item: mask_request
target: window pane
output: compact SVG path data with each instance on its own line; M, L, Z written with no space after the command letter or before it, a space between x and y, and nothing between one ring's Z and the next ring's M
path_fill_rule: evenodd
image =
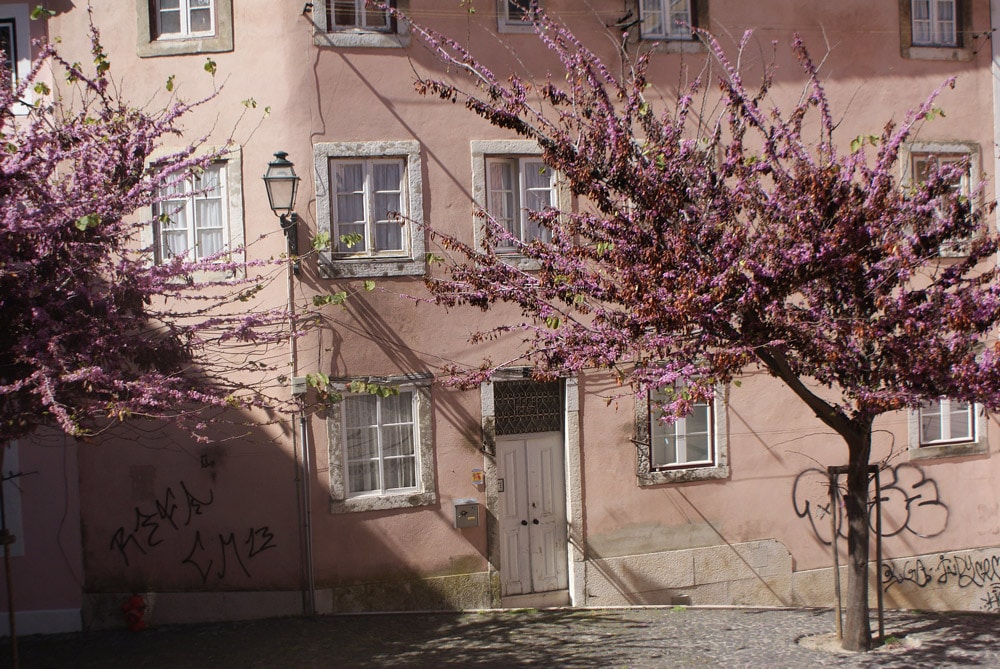
M663 36L665 33L663 26L663 15L660 0L642 0L641 4L642 34L654 36Z
M181 19L179 11L160 11L160 28L159 32L162 34L177 34L181 33Z
M385 460L385 489L390 490L390 489L411 488L416 486L415 469L415 459L411 457L404 457L402 458L393 458Z
M951 401L950 426L950 431L949 438L955 440L962 439L967 440L972 438L971 428L971 406L967 403Z
M919 411L920 425L920 439L922 443L927 443L941 440L941 425L940 402L924 403Z
M388 13L384 10L382 10L372 7L365 10L365 27L375 30L384 30L388 28L390 20Z
M390 191L399 192L401 188L402 163L397 163L375 162L372 169L374 187L376 191Z
M348 488L351 493L379 490L381 486L379 478L378 465L377 461L370 462L361 462L351 463L348 468Z
M687 448L686 457L686 462L707 462L712 460L710 450L709 437L708 433L695 434L689 432L686 437L686 444Z
M333 25L344 27L358 27L358 22L357 3L365 0L334 0L332 13Z
M12 20L0 20L0 59L10 75L10 77L0 82L0 87L7 88L11 86L14 79L15 71L15 46L16 42L15 33L15 26Z
M210 9L193 9L190 14L190 25L189 32L194 33L209 33L213 31L212 18Z

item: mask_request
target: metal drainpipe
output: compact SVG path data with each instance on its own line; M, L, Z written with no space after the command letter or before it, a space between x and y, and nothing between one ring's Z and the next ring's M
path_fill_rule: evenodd
M311 506L311 457L307 429L307 417L300 399L295 398L298 405L298 436L293 421L292 428L292 445L294 454L297 445L301 446L302 457L301 470L297 472L297 477L301 475L301 490L296 485L296 494L298 498L299 519L303 534L302 538L306 587L304 606L304 615L312 615L316 614L314 567L312 545ZM290 334L289 346L291 379L293 384L298 374L297 340L295 334L297 325L294 298L294 280L295 270L291 252L291 235L298 233L296 227L292 227L290 231L286 230L286 241L288 245L290 259L287 267L288 303Z

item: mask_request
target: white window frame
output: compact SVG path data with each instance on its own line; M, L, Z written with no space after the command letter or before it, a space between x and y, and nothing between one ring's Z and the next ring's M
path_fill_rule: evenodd
M911 6L911 18L912 44L916 46L929 47L944 47L953 48L958 46L959 0L910 0ZM942 2L950 5L952 14L950 22L941 17L940 12ZM918 24L925 24L930 39L918 40ZM927 9L927 18L918 18L920 4ZM950 29L946 26L950 23Z
M636 396L636 420L637 478L640 486L659 485L671 483L681 483L728 478L730 474L728 459L728 426L727 422L728 390L724 385L715 388L715 396L710 404L709 415L711 446L714 452L712 460L669 464L654 465L652 452L653 446L654 421L659 420L658 413L651 404L650 397L646 395ZM678 431L685 430L687 418L680 418L674 424ZM655 395L652 404L656 401Z
M228 179L228 166L224 160L213 163L206 168L206 172L213 171L218 173L218 190L214 192L205 189L200 176L190 176L174 186L184 189L154 206L154 225L156 232L154 243L154 255L157 263L167 262L174 255L168 251L167 238L170 232L185 231L185 260L196 261L230 247L229 236L227 183ZM204 227L199 219L199 203L216 200L220 216L219 224L208 228ZM213 230L221 233L222 239L219 249L207 252L199 244L199 233L206 230ZM183 220L187 223L184 228L171 227L171 222Z
M0 5L0 19L11 26L11 30L13 34L12 49L12 70L9 85L12 87L16 86L18 81L29 74L31 67L31 41L28 4L19 4ZM13 107L13 112L17 115L23 115L28 113L30 107L18 101ZM28 98L27 102L31 103L33 94L31 90L26 90L24 95Z
M328 163L331 204L332 250L340 257L405 257L409 255L408 240L401 230L399 248L378 248L378 226L406 226L404 221L394 220L393 211L405 215L407 211L405 177L406 167L404 158L331 158ZM362 191L339 191L339 169L360 166L362 171ZM362 219L358 221L342 220L339 204L341 196L360 196L362 201ZM374 173L379 165L393 165L398 167L399 179L394 188L376 189ZM383 212L376 208L375 202L379 193L396 198L397 207ZM345 246L339 239L346 234L360 234L362 239L352 246ZM344 229L361 224L362 233L351 233Z
M210 18L210 29L201 31L191 30L191 14L195 11L203 11L203 7L192 7L192 0L177 0L178 5L177 9L161 7L163 0L155 0L156 24L156 31L157 39L186 39L212 37L216 32L216 12L215 8L216 0L209 0L208 10ZM163 12L176 12L179 18L179 31L167 33L163 29Z
M487 162L493 159L519 159L538 160L543 153L537 142L530 140L471 140L470 145L472 161L472 181L473 199L477 209L488 210L489 204ZM560 210L568 211L572 205L568 192L557 173L552 174L554 181L550 200L552 206ZM501 249L497 251L508 255L508 261L526 270L537 269L537 263L516 253L514 249ZM481 217L473 216L474 239L476 247L481 248L485 238L486 226Z
M530 21L521 20L525 10L515 10L516 13L512 14L511 9L511 4L516 4L520 6L530 6L533 2L539 6L542 4L541 0L497 0L498 32L503 33L529 33L534 31L534 27Z
M315 2L312 10L314 29L314 44L318 46L346 48L403 48L410 44L409 25L404 21L390 19L388 27L368 27L362 18L361 25L341 26L335 25L332 16L334 0L321 0ZM405 14L409 9L409 0L394 0L393 5ZM364 7L366 0L353 0L356 12L360 11L363 18L365 16Z
M942 416L941 420L942 434L939 439L924 440L922 420L924 408L913 409L908 411L909 451L911 460L981 454L988 452L988 446L986 437L987 423L985 412L980 405L968 402L968 418L969 436L952 438L950 434L950 420L943 418L952 414L952 400L948 398L941 398L935 402L939 406Z
M714 400L710 402L698 402L693 405L691 414L677 419L672 423L666 423L659 418L660 413L655 406L656 400L666 400L666 395L657 392L653 398L648 398L650 422L650 468L657 470L665 470L698 467L714 467L717 459L717 450L716 432L714 424ZM689 437L702 434L705 436L708 444L709 458L700 460L689 458L687 444ZM658 440L673 439L675 458L658 462L656 456ZM706 415L706 431L693 432L688 429L693 413L703 411Z
M212 0L212 30L186 34L179 33L161 34L159 27L160 23L159 0L135 0L137 4L137 55L141 58L193 54L226 52L234 50L232 0ZM189 7L189 0L181 0L181 7Z
M419 141L411 140L398 141L321 143L314 145L314 162L315 174L321 176L317 185L317 218L319 231L330 235L330 247L319 254L320 274L326 278L422 275L425 271L425 236L423 228L422 172ZM373 161L394 159L403 161L402 219L403 249L374 253L368 245L364 251L340 251L335 218L335 161L344 160ZM366 230L374 230L374 221L367 221Z
M343 405L333 407L328 413L328 424L331 512L335 514L415 507L436 504L437 498L434 483L431 389L432 374L409 374L384 377L365 377L364 381L397 388L402 392L412 393L415 458L415 486L401 489L384 489L353 492L349 491L346 426ZM350 379L342 379L331 384L333 389L346 395L350 386Z
M952 0L954 11L954 25L946 40L933 37L934 25L938 15L937 0L930 0L932 8L926 21L930 22L932 37L931 41L923 43L915 41L915 21L921 21L916 16L915 3L922 0L898 0L899 6L900 38L900 53L903 58L926 60L969 61L974 58L973 40L969 38L968 31L972 21L971 0Z
M649 39L691 41L695 39L690 26L694 26L696 22L693 13L692 0L638 0L640 16L640 32L642 39ZM673 5L678 1L682 6L679 11ZM650 20L655 17L655 21Z
M224 165L224 181L221 185L224 194L222 200L224 224L223 237L224 248L233 249L242 248L245 242L243 194L242 189L242 147L223 147L207 145L203 149L207 152L225 151L217 162ZM145 249L149 249L153 262L162 262L158 224L158 207L155 206L149 210L149 224L143 228L140 241ZM151 157L151 163L155 164L157 156L174 153L169 147L161 147ZM243 260L244 253L233 254L232 260L239 262ZM189 255L188 260L194 259Z
M522 242L526 243L540 238L544 241L551 241L551 231L539 227L537 236L533 235L530 229L533 224L530 218L530 211L525 204L530 190L539 193L548 191L548 207L557 207L557 184L554 170L543 164L539 156L486 156L485 160L486 166L486 210L495 217L500 204L501 194L509 191L499 192L491 188L491 174L493 167L500 166L511 170L512 182L511 190L513 211L508 213L516 230L509 230ZM526 179L528 172L539 169L547 171L548 185L544 187L529 187ZM516 253L516 246L498 246L498 252Z
M982 177L980 151L979 145L973 142L949 141L912 142L902 147L900 164L903 172L899 180L905 188L921 182L917 171L918 161L923 160L935 159L945 163L958 163L967 159L969 167L956 186L961 189L963 195L969 196L973 187L980 182ZM968 239L957 239L941 246L940 253L943 257L957 257L965 255L964 246ZM977 204L974 200L971 207L976 208Z

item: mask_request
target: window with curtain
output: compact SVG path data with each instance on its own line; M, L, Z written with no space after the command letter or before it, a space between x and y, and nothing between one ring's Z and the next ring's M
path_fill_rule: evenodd
M226 238L226 164L218 163L210 166L202 173L167 185L160 193L161 200L154 209L156 225L155 243L155 255L158 262L163 262L173 257L183 255L189 260L198 260L215 254L223 250L228 242Z
M492 157L486 159L486 180L487 210L492 218L518 241L527 242L537 239L549 241L552 233L530 217L530 211L540 211L556 204L554 171L545 165L538 156L527 157ZM514 241L501 242L501 248L514 248Z
M375 395L351 395L344 398L342 404L343 443L345 448L347 495L375 494L388 494L420 489L417 425L414 408L414 394L413 390L401 389L398 394L382 397Z

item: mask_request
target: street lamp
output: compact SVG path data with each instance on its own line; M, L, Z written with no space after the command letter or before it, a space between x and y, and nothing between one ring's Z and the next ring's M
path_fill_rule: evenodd
M298 218L293 210L300 177L295 174L293 163L287 160L287 152L279 151L274 154L275 159L268 163L267 171L263 176L270 206L275 215L279 216L281 227L286 236L288 254L293 260L292 269L296 276L299 272L297 222Z

